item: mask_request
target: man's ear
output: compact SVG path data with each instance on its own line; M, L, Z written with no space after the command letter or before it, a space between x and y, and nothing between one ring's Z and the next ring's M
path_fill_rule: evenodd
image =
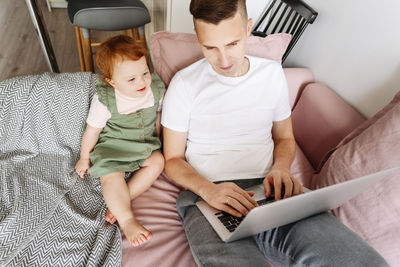
M196 27L196 23L194 17L193 20L193 26L194 28L193 29L196 35L197 35Z
M248 19L247 28L247 36L248 38L251 34L253 23L252 18L250 18Z

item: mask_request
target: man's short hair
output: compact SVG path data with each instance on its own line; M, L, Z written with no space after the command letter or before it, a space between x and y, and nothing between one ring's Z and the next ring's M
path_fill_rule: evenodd
M231 18L239 11L243 19L247 22L247 17L246 0L191 0L190 7L190 11L193 16L194 20L200 20L217 25L223 20Z

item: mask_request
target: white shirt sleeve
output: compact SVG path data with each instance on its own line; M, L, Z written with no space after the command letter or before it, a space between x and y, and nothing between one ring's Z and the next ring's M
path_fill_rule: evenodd
M93 97L88 115L86 122L89 125L96 128L104 128L109 118L111 118L111 114L108 109L104 104L99 101L97 93L93 96Z
M277 102L277 105L274 111L274 116L273 121L281 121L288 118L291 114L291 110L289 101L288 88L287 82L282 68L280 68L279 76L277 79L277 89L279 92L279 98Z
M184 83L180 77L178 72L172 79L165 95L163 103L163 109L161 121L161 124L165 127L172 130L180 132L187 132L189 128L190 115L191 109L191 104L192 100Z

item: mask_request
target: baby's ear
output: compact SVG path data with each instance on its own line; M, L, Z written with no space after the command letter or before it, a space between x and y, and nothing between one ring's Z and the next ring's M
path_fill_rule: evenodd
M115 84L112 79L108 78L105 77L104 79L107 83L113 87L114 87Z

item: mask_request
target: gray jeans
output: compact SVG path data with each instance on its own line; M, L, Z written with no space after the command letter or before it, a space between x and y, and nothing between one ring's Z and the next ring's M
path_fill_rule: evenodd
M384 266L388 266L384 259L371 247L356 234L341 223L329 213L323 213L261 233L257 235L229 243L223 243L194 203L201 198L190 191L182 191L177 200L177 208L194 258L198 266L213 266L218 267L227 266L231 267L238 266L271 266L268 261L278 266ZM236 182L240 187L245 188L260 183L261 179L252 179L250 180L241 180Z

